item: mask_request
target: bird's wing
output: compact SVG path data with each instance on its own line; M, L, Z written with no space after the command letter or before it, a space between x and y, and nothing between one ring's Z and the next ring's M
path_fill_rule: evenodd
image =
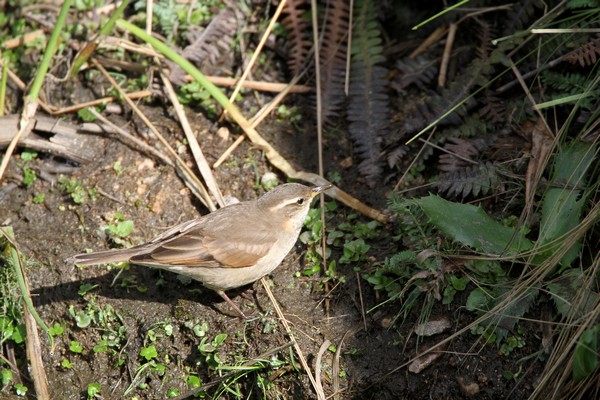
M135 263L154 265L183 265L191 267L229 267L240 268L254 265L267 254L273 244L277 241L278 232L269 227L265 229L255 228L257 224L240 207L240 212L234 213L222 213L218 211L207 215L171 235L165 235L158 241L153 241L154 245L149 252L132 257L131 261ZM241 229L231 229L231 226L240 226Z

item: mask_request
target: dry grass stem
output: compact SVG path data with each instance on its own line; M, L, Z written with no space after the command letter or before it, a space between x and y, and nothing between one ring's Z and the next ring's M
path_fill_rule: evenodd
M264 277L261 278L261 282L268 296L272 303L279 318L285 329L288 336L293 344L295 350L302 365L305 370L319 400L325 400L325 396L324 394L318 385L315 379L300 347L291 328L271 290L268 283Z
M292 90L303 75L304 74L298 74L292 79L290 83L284 86L280 93L273 99L259 110L250 121L253 128L255 128L279 105ZM214 169L218 168L235 150L244 140L245 136L241 134L218 159L213 165Z
M234 102L241 88L243 83L245 82L253 67L261 53L263 48L277 21L282 11L286 4L286 0L282 0L279 4L264 33L261 38L248 64L245 68L240 79L239 80L230 97L229 100L232 104Z
M447 76L447 72L450 59L458 25L454 23L450 23L442 57L440 65L440 69L438 77L438 85L445 88Z
M290 93L309 93L313 91L313 88L309 86L295 84L288 88L291 84L276 82L253 81L247 80L241 82L234 78L214 76L205 76L209 81L218 86L224 87L228 87L240 84L242 88L257 90L265 92L273 92L278 93L285 90ZM194 79L190 76L190 81Z
M317 387L318 387L320 392L324 393L324 391L321 378L322 374L321 366L322 364L322 359L324 354L328 349L331 344L330 340L325 340L320 347L315 361L315 375Z
M99 106L114 102L120 100L113 96L109 96L87 102L74 105L66 107L60 109L56 109L52 108L51 113L53 115L61 115L76 112L80 110L85 108ZM127 94L127 97L132 100L136 100L147 97L151 96L152 92L148 90L139 91Z
M133 101L126 96L122 89L99 63L95 59L91 59L91 61L101 72L110 83L115 88L130 107L154 134L167 150L171 157L175 158L177 169L183 174L185 182L199 200L211 211L217 210L215 206L212 202L204 186L191 170L179 156L157 129L133 102Z
M211 169L199 145L196 137L193 132L186 115L183 107L179 101L171 83L162 70L160 74L170 100L173 105L186 137L200 173L208 189L216 200L220 207L225 206L225 202Z
M42 358L42 349L37 329L37 324L31 313L27 307L24 307L24 319L26 327L27 336L26 345L26 350L30 365L30 374L34 383L34 386L37 398L43 400L49 400L48 382Z
M40 36L44 35L44 31L40 29L33 31L11 39L4 41L1 46L4 50L8 50L30 43Z

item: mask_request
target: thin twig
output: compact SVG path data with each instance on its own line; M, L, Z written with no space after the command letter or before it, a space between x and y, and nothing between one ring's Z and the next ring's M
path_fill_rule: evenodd
M245 82L253 67L261 53L263 48L277 21L285 5L287 0L282 0L279 4L264 33L263 34L251 58L229 99L232 104L235 100L241 88L243 83Z
M303 72L295 76L281 91L277 96L259 110L250 121L253 128L256 128L273 109L277 107L296 85L296 84L306 72L306 69ZM213 165L213 169L218 168L244 140L246 136L241 135L226 150Z
M91 108L97 106L103 105L114 102L120 100L116 97L112 96L102 98L93 100L88 102L77 104L59 109L55 110L54 108L50 113L53 115L60 115L75 112L85 108ZM138 91L139 92L128 93L127 95L130 99L135 100L150 96L152 95L152 92L148 90Z
M300 361L307 374L310 381L316 393L319 400L325 400L325 395L319 388L315 379L299 345L289 325L289 324L272 292L266 279L261 277L261 282L271 301L275 310L287 333L292 343Z
M221 377L192 390L182 394L179 396L172 398L172 400L180 400L187 399L194 395L194 394L198 393L223 382L239 373L239 370L235 370L228 373ZM245 363L238 367L249 367L268 359L273 355L285 350L293 345L291 341L290 342L267 351L257 356Z
M320 52L318 16L317 15L318 9L316 0L311 0L311 11L314 47L315 69L316 93L317 123L317 142L318 164L318 173L322 178L324 175L322 140L323 132L322 98L320 62ZM327 269L326 247L327 245L325 227L326 229L325 214L325 198L322 192L319 197L321 212L321 243L322 253L323 273L326 273ZM329 282L325 280L324 289L326 294L325 301L325 306L326 316L329 317L330 307L329 286ZM346 51L350 52L349 47Z
M361 282L360 276L358 272L356 272L357 286L358 284L359 294L359 298L361 309L361 318L363 322L363 326L366 332L367 328L366 315L363 296Z
M452 50L455 38L458 25L454 23L450 23L441 62L440 67L438 78L438 85L441 87L445 87L447 75L447 71Z
M91 61L94 66L99 69L104 76L119 93L123 99L136 114L148 127L165 147L172 158L173 157L176 161L176 167L182 172L186 178L186 182L192 191L196 196L210 211L214 211L216 208L212 202L204 186L171 146L169 144L154 125L139 109L132 100L127 97L122 89L112 77L108 73L105 68L92 57Z
M167 165L174 166L174 162L159 150L149 145L141 140L130 134L126 131L113 123L93 108L91 108L90 111L95 117L104 124L112 129L111 133L115 133L122 136L125 140L131 142L136 146L142 150L153 155L159 159ZM95 125L104 130L106 129L100 125L96 124Z
M330 340L325 340L320 347L315 362L315 374L316 382L320 392L325 393L322 385L321 376L322 375L321 368L322 359L324 354L328 349L331 344Z
M469 158L461 155L455 152L453 152L432 142L431 143L428 139L418 138L419 141L436 149L460 159L466 162L470 163L474 165L478 165L477 161L472 160Z
M7 40L2 43L2 48L6 50L12 49L32 42L40 36L44 36L44 30L40 29L33 31Z
M510 57L507 58L510 63L511 68L526 95L530 102L533 108L536 112L543 123L547 131L547 133L554 137L555 137L554 131L549 126L545 117L541 111L536 106L537 104L535 100L516 65L515 65Z
M26 327L27 337L26 343L27 357L30 363L32 380L33 379L37 397L43 400L50 399L47 384L47 379L41 354L42 354L40 341L37 329L38 325L47 333L50 344L50 352L54 351L55 344L48 327L40 317L33 305L29 288L21 255L17 245L12 227L0 227L0 235L6 239L9 243L10 253L10 257L21 293L22 300L24 304L24 318Z
M193 132L186 115L183 107L179 101L171 83L165 73L161 70L160 75L170 100L173 105L182 127L199 170L206 185L216 200L220 207L224 207L225 203L223 196L217 184L211 169L199 145L196 137Z
M213 165L213 169L215 169L219 167L235 150L240 144L244 141L245 137L244 135L240 135L226 150L217 160Z
M420 54L424 52L435 43L444 36L447 30L447 26L440 26L433 31L407 58L414 59Z
M418 159L421 153L424 151L425 145L423 145L417 154L413 159L410 165L406 168L404 173L400 178L394 187L393 191L396 192L404 179ZM429 137L427 138L427 142L430 142L429 141L436 130L437 129L433 129L430 133Z
M289 84L285 83L275 82L253 81L246 80L242 82L240 80L241 87L251 89L267 92L273 92L278 93L286 89L290 93L308 93L313 91L313 88L309 86L296 84L288 88ZM218 86L234 86L238 81L237 79L228 77L211 76L207 76L207 79L214 84ZM193 80L190 75L190 80Z
M192 75L211 95L220 105L226 109L231 117L244 131L254 145L260 147L271 164L292 179L300 180L317 185L326 185L331 183L318 174L297 170L251 126L238 107L230 103L225 95L188 61L173 51L166 45L155 38L146 34L143 30L124 20L118 20L117 25L129 31L149 43L162 53L168 55L169 59L178 64L188 73ZM383 213L368 206L335 186L326 193L355 210L381 222L387 222L387 217Z
M6 68L8 77L20 90L25 91L27 86L14 72L12 72L8 65L3 63L0 57L0 67ZM38 99L39 105L42 109L48 113L52 113L51 112L50 108L44 99L43 93L40 93L40 98Z
M347 48L346 61L346 69L344 89L345 95L348 96L349 94L350 68L351 64L351 58L352 51L351 53L352 45L353 20L354 6L354 0L350 0L349 11L349 23Z
M354 335L362 329L360 327L354 326L345 332L337 346L332 365L333 395L334 400L339 400L341 391L340 388L340 359L345 340L350 335ZM367 331L365 324L364 330Z
M26 126L20 128L16 135L14 136L6 150L1 163L0 164L0 181L1 181L10 159L17 145L21 138L27 136L32 130L35 125L35 120L31 119Z
M33 381L37 399L45 400L50 399L48 388L48 382L42 358L42 350L36 322L28 307L24 307L24 319L27 333L26 348L27 356L30 363L30 374Z

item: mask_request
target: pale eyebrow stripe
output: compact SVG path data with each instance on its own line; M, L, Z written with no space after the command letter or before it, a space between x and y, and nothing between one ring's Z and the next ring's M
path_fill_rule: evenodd
M296 201L302 197L297 197L299 198L296 198L284 203L281 203L270 208L270 210L275 210L280 209L289 205L296 203Z

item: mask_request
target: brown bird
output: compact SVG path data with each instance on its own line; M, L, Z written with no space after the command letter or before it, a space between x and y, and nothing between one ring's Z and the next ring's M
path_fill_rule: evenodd
M202 217L182 223L168 230L149 242L130 248L79 254L71 257L67 260L80 265L93 265L128 261L133 263L178 273L199 281L206 287L215 291L234 309L245 319L244 314L224 292L251 283L270 273L279 265L295 244L314 197L332 186L326 185L312 188L296 183L279 185L256 200L237 203L224 207Z

